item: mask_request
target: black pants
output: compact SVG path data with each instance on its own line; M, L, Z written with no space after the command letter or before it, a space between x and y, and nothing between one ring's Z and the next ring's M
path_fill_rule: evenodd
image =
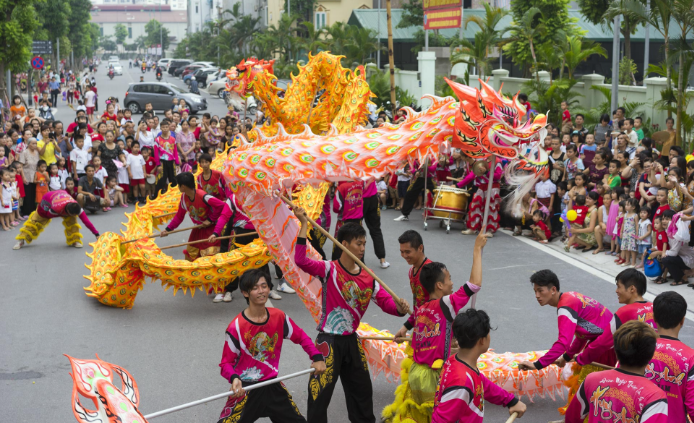
M307 416L307 420L312 423L328 423L328 408L338 378L340 378L344 391L348 413L348 418L351 423L375 423L376 419L373 412L372 383L365 354L355 334L344 336L340 336L320 333L315 342L321 352L328 351L328 356L325 356L326 372L318 378L311 377L309 381L309 392Z
M25 216L29 216L32 212L36 210L37 206L35 199L36 199L36 183L29 183L24 185L25 195L21 209L21 214Z
M274 423L282 423L286 422L295 423L306 423L306 419L301 414L286 387L280 381L248 392L246 396L240 399L235 400L229 399L222 414L224 417L219 418L218 423L251 423L263 418L267 417ZM244 383L244 387L249 386Z
M163 169L163 173L158 185L157 191L161 191L163 193L167 192L169 184L173 186L177 186L175 175L175 162L170 160L161 160L162 165Z
M58 101L58 95L60 94L60 90L58 90L54 89L50 91L50 98L52 105L52 107L56 107L57 109Z
M402 215L409 216L414 207L418 198L422 192L424 188L425 182L425 177L418 177L415 181L408 189L407 193L406 193L401 211ZM426 182L428 189L433 189L435 185L430 177Z
M686 266L683 260L680 256L664 256L661 260L662 266L667 269L667 270L673 278L676 283L684 279L684 274L685 270L690 270L690 268Z
M235 244L245 245L249 244L254 240L259 238L258 234L242 237L235 239ZM235 278L225 286L225 292L232 292L239 287L239 279ZM221 240L220 252L229 252L231 247L230 244L231 238L226 240ZM253 229L235 228L234 232L238 235L254 232L256 231ZM231 220L226 226L222 236L227 236L231 234L233 228ZM267 263L260 268L269 274L269 267ZM273 289L273 284L271 280L268 280L268 285L271 290Z
M341 257L343 250L336 245L333 245L331 260L337 260ZM340 227L348 223L354 223L360 225L361 225L361 219L347 219L342 222L342 225L338 220L336 232L338 232ZM337 238L337 236L334 237Z
M310 240L309 238L310 243L313 247L321 256L323 260L327 259L324 251L321 244L321 239L326 237L318 230L312 227L310 234Z
M380 212L380 208L377 195L363 198L363 219L369 231L374 247L374 251L378 259L384 259L386 255L383 236L381 228Z

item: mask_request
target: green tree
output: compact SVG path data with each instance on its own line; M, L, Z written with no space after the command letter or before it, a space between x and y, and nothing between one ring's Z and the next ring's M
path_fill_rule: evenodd
M58 63L56 43L59 38L69 34L70 17L72 12L69 2L62 0L43 0L36 3L36 9L40 24L35 33L35 38L43 40L51 40L54 46L53 53L54 63ZM62 49L63 55L67 54L66 49Z
M368 59L372 58L378 50L382 48L379 44L376 37L377 33L374 31L366 28L362 28L355 25L348 25L348 41L346 45L345 58L342 63L350 67L354 67L354 65L362 65L367 63Z
M694 32L694 0L673 0L672 16L675 23L679 30L680 34L678 38L675 52L678 62L677 105L677 116L676 121L677 129L676 140L677 144L681 144L684 139L684 111L686 111L684 74L690 72L685 72L685 69L690 69L694 58L694 48L691 43L691 33Z
M108 52L112 52L116 51L117 47L117 45L112 36L104 36L106 37L101 37L101 39L100 44L103 49Z
M631 61L631 35L635 34L637 27L642 23L642 19L629 8L625 0L619 0L610 4L604 15L605 23L612 22L616 16L621 16L621 26L620 31L624 39L624 56Z
M423 10L423 5L421 0L410 0L402 2L402 6L403 10L401 19L396 28L407 28L415 26L419 27L423 26L423 19L424 15Z
M147 47L162 44L163 52L168 48L170 44L169 35L169 30L163 26L158 20L152 19L146 24L145 29L146 36L145 41Z
M592 55L597 54L607 58L607 51L600 45L576 36L572 36L567 39L567 45L568 49L564 52L564 64L567 69L569 79L573 79L573 75L575 70L580 64L588 59Z
M451 46L453 50L451 61L451 66L460 63L465 63L475 68L479 77L490 75L490 61L493 59L488 56L488 40L484 33L481 31L475 34L473 43L466 39L452 42L458 47Z
M563 31L568 35L577 35L577 28L573 25L575 21L569 17L568 10L569 0L514 0L511 4L511 12L514 24L502 32L503 35L508 30L516 29L514 40L507 43L504 48L516 64L523 66L527 69L527 65L537 61L533 57L527 37L517 37L520 23L524 24L524 33L541 25L544 30L535 34L533 38L533 46L540 46L553 40L559 31ZM524 19L531 8L535 8L540 12L534 14L532 19Z
M306 29L305 36L302 41L304 49L314 55L320 51L326 49L327 45L325 38L326 32L325 28L316 29L312 22L303 22L301 23Z
M96 35L92 30L90 22L91 18L90 12L91 4L90 0L68 0L71 13L68 22L68 36L75 58L90 56L98 47L98 29ZM63 49L61 43L61 51Z
M546 33L545 19L537 19L538 15L543 16L541 11L538 7L533 7L528 9L517 21L514 16L514 22L507 30L511 35L501 43L506 46L505 49L510 50L512 57L516 54L520 55L523 48L527 46L532 62L538 85L539 86L539 71L535 47ZM522 61L521 63L527 63Z
M128 33L127 29L124 24L118 23L115 27L115 35L116 43L122 45L127 37Z
M19 72L26 70L28 61L32 58L32 36L38 24L35 7L37 0L0 0L0 8L3 18L0 22L0 65L0 91L7 89L9 98L9 88L11 84L5 81L6 71Z

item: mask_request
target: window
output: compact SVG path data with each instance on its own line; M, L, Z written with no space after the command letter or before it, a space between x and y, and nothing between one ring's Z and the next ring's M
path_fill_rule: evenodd
M104 34L104 30L103 26L100 26L100 36L103 36Z
M195 10L196 15L198 12L198 6L196 3Z
M128 38L132 39L132 27L129 26L128 29Z
M326 12L316 12L315 15L315 29L317 30L325 27L326 25Z

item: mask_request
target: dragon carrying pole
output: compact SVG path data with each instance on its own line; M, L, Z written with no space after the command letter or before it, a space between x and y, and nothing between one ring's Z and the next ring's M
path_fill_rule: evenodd
M491 193L492 188L495 169L497 160L496 155L492 155L491 157L489 173L488 179L488 184L486 193L485 206L481 230L482 235L486 233L487 225L488 220L492 194ZM476 292L471 298L470 307L475 310L477 294Z

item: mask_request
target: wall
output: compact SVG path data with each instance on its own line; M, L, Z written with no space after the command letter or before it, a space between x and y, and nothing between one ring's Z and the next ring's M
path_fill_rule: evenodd
M654 103L660 100L660 91L666 87L666 78L655 77L646 79L645 86L629 86L619 85L618 97L620 105L626 102L633 102L646 103L640 108L639 113L644 119L651 118L653 124L660 124L660 130L664 130L667 113L654 107ZM581 76L581 80L573 89L582 95L579 100L581 108L590 109L605 101L604 95L598 91L591 89L592 86L599 86L611 89L611 85L604 83L605 76L595 74ZM498 91L503 82L503 93L514 94L522 90L522 84L529 79L508 77L509 71L502 69L492 70L492 76L488 84ZM549 72L539 71L540 79L549 82ZM690 115L694 114L694 102L690 102L687 112ZM471 86L479 87L479 81L473 82L471 77Z
M320 13L325 13L325 26L330 26L337 22L342 22L347 23L354 9L371 9L372 4L372 0L319 0L316 2L314 15ZM314 26L316 23L314 18L314 20Z

